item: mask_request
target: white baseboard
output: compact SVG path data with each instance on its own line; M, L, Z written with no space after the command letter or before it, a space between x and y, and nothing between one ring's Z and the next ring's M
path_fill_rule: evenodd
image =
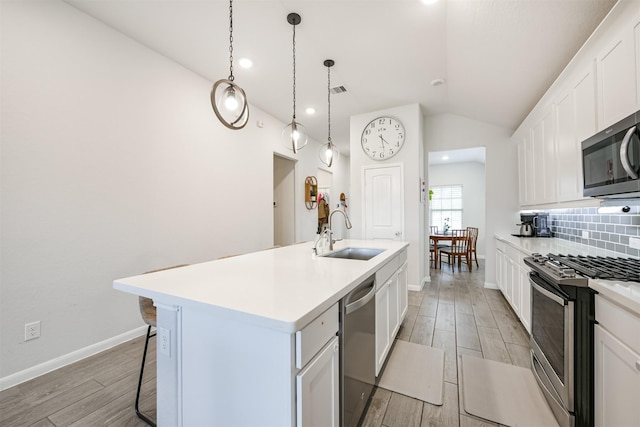
M4 390L65 366L73 363L138 337L146 334L147 326L145 325L125 333L94 344L40 364L0 379L0 391Z
M485 282L484 285L485 288L490 289L494 289L498 290L500 288L497 285L497 284L490 282Z

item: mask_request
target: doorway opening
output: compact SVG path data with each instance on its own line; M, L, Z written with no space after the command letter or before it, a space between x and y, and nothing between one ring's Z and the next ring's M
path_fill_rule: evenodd
M428 226L439 226L439 232L446 225L450 228L478 227L479 231L477 246L477 252L478 258L484 258L486 231L486 172L485 168L486 160L486 147L475 147L474 148L433 152L428 153L428 186L430 193L427 216Z
M273 246L286 246L295 243L295 161L274 154L273 161Z

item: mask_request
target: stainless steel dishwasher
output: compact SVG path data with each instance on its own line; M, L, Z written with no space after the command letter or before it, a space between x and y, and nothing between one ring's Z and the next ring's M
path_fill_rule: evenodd
M357 426L362 416L374 387L375 381L375 276L372 276L343 298L341 305L340 364L340 370L341 386L340 390L341 404L341 427Z

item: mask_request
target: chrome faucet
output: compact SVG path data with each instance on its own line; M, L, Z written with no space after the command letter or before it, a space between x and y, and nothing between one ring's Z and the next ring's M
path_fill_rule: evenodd
M352 225L348 216L345 211L339 209L335 209L330 213L329 217L328 226L325 231L328 233L330 246L328 247L332 252L333 248L333 244L336 242L333 238L332 219L333 215L338 212L343 214L345 221L345 225L347 229L351 229Z

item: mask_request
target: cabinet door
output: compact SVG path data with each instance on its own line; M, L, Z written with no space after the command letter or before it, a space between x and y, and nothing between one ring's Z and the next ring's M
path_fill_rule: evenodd
M595 425L604 427L611 426L629 426L638 425L640 414L639 398L640 394L640 355L634 352L611 334L600 325L595 325Z
M498 287L504 295L504 284L502 278L502 270L504 254L502 251L496 250L496 267L495 271L496 277L496 283Z
M527 179L534 179L533 197L532 204L539 204L556 202L556 153L554 131L554 118L550 107L532 129L531 136L533 155L532 173L528 173Z
M390 345L389 334L389 287L387 282L376 294L375 298L376 310L376 327L375 331L376 351L376 375L377 377L386 357Z
M519 269L519 279L521 296L520 313L520 318L522 323L527 331L527 332L531 333L531 287L529 281L529 269L525 264L520 264Z
M296 377L296 384L297 426L324 426L339 427L339 349L338 338L334 337L324 348Z
M634 112L636 103L635 74L634 33L631 27L623 26L619 31L611 36L610 41L597 57L597 69L599 104L600 130L607 127Z
M389 300L388 304L389 308L389 340L391 343L395 336L395 335L399 328L399 295L398 276L396 272L389 282Z
M510 278L512 285L512 296L511 300L513 309L519 317L521 313L521 293L520 272L518 260L509 258L510 268Z
M408 262L405 261L398 271L398 299L399 323L401 324L404 319L408 309L408 269L407 271Z
M527 139L525 139L517 145L518 160L519 192L519 202L520 206L524 206L529 204L529 199L527 191L528 178L527 175Z

